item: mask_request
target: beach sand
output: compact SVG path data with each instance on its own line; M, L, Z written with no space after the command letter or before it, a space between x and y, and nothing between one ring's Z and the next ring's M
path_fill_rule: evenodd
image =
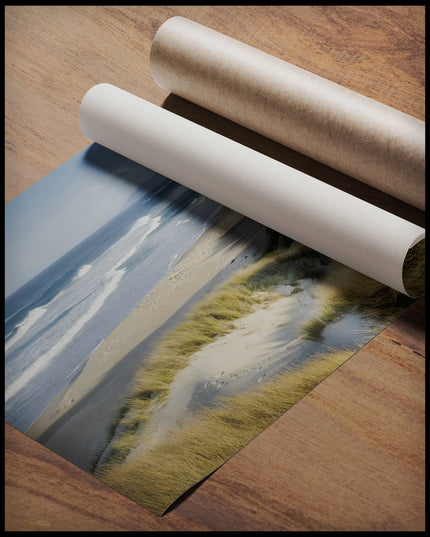
M151 414L151 423L146 425L145 429L140 436L137 445L127 457L127 462L142 455L142 451L163 441L173 430L182 428L187 418L192 419L193 413L188 412L189 405L197 387L221 389L234 394L242 388L249 389L264 379L272 366L281 361L286 363L290 354L294 356L311 348L317 344L301 339L300 326L307 317L317 312L319 305L312 297L314 286L310 280L301 280L301 286L306 289L300 294L282 296L273 302L257 306L253 312L234 321L232 331L218 338L204 346L190 357L188 365L176 374L166 401Z
M256 251L255 246L246 252L253 239L264 248L267 237L261 238L265 229L254 223L245 223L242 216L225 208L218 221L185 253L172 270L111 333L93 353L80 373L48 406L26 431L28 435L82 468L88 470L95 457L105 446L107 429L114 419L120 401L129 388L135 368L142 358L136 350L143 341L147 342L154 335L180 321L184 309L188 310L195 301L199 299L208 286L214 287L230 276L234 271L253 261L252 256Z

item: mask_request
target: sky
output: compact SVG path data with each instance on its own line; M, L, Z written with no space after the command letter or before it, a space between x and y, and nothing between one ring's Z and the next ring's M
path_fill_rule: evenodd
M109 150L94 144L78 154L7 204L5 208L5 296L7 297L116 215L136 190L139 183L155 173Z

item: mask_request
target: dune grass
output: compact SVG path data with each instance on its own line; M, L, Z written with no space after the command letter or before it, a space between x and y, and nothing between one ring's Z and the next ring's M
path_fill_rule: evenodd
M311 319L304 324L302 328L302 334L305 339L312 341L318 341L322 339L322 332L328 323L324 322L321 318L315 318Z
M117 490L159 515L160 515L183 493L221 465L349 358L358 349L349 348L341 350L334 350L312 356L302 367L282 372L271 380L257 387L250 393L243 392L232 397L222 399L216 407L204 409L197 415L188 421L188 425L176 431L170 439L148 449L139 457L135 457L129 462L118 463L112 459L95 475Z
M250 271L243 274L244 279L243 283L250 291L265 290L284 284L297 285L297 280L306 279L320 279L324 276L327 266L331 263L327 257L301 245L297 245L287 250L279 251L268 254L261 260L261 266L253 268L249 267Z
M326 300L321 307L318 316L307 321L302 328L302 334L305 339L317 341L322 339L322 332L327 325L338 320L347 312L353 312L360 313L378 321L389 322L395 319L403 309L413 304L413 299L343 265L334 263L321 284L330 289Z
M183 322L164 336L145 360L144 365L136 371L134 384L131 391L124 399L108 432L108 443L115 436L115 442L111 443L109 458L122 461L133 447L139 432L150 419L150 409L156 404L161 404L169 392L170 386L178 371L186 366L190 357L201 348L234 329L234 321L254 311L256 307L263 307L284 296L273 290L278 285L288 284L296 285L297 279L315 277L321 278L329 261L325 256L301 245L297 245L280 251L270 253L254 263L238 271L224 284L212 292L195 306ZM92 469L97 468L97 456L92 465Z
M402 275L405 289L412 297L417 297L423 294L425 290L425 239L423 239L408 251L405 260Z
M176 374L188 364L190 357L204 346L234 329L236 320L285 296L276 291L277 286L289 285L293 287L291 294L302 292L300 280L310 278L325 286L326 298L316 318L309 320L303 327L302 334L306 339L319 340L323 329L346 313L354 311L382 321L389 321L399 314L401 309L411 304L412 300L303 246L297 245L281 251L273 252L238 272L196 305L185 319L161 339L135 374L135 381L131 391L125 399L109 432L110 446L101 465L93 464L95 475L113 487L160 515L181 494L224 462L352 355L357 349L332 350L312 357L300 368L283 372L258 386L250 393L244 392L223 400L215 407L201 409L183 428L177 428L170 440L139 453L139 437L151 420L152 410L159 407L167 397Z

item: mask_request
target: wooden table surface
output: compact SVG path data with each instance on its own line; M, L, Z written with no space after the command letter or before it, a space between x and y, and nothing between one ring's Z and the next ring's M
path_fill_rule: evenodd
M142 530L194 531L199 530L337 530L424 530L424 303L422 299L189 494L159 518L10 426L5 424L5 530L97 531ZM90 144L78 130L78 107L84 93L95 83L109 82L329 182L422 225L423 213L376 191L162 90L153 81L149 67L149 49L157 28L170 16L182 15L419 118L424 120L424 6L5 6L5 96L6 176L5 198L9 201Z

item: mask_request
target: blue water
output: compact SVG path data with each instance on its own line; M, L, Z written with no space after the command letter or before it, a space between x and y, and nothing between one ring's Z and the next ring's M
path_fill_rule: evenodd
M5 416L8 423L24 432L50 402L80 371L93 351L159 281L164 278L183 254L216 219L221 208L218 204L155 173L152 178L137 189L121 212L7 298L5 305L5 338L6 358L5 369L6 391Z

